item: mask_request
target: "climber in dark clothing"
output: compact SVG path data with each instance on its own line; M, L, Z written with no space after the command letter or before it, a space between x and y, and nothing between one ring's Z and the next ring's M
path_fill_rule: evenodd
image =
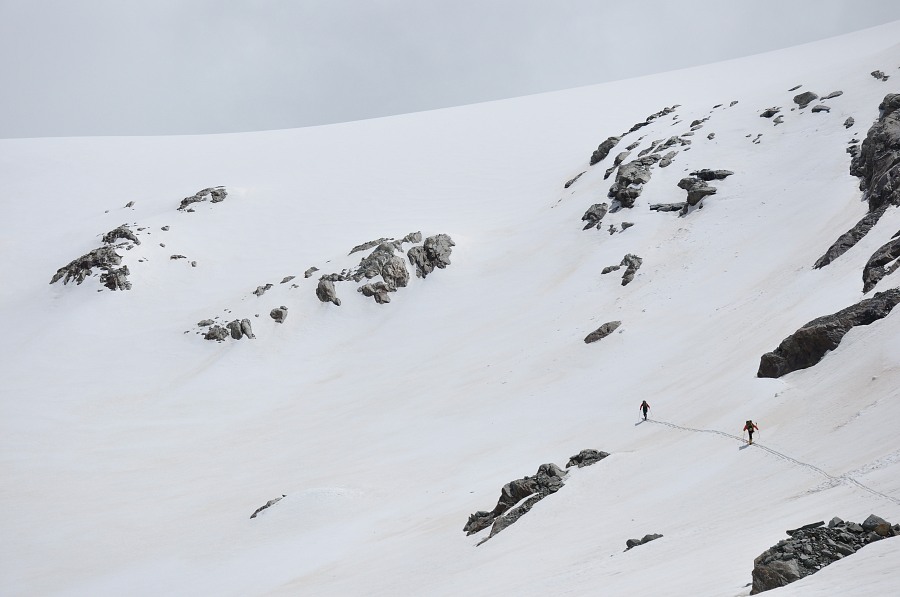
M645 399L641 404L639 408L643 413L643 420L647 420L648 410L649 412L650 407L648 403L647 403Z
M749 444L753 444L753 434L755 430L758 431L759 429L757 425L750 420L747 420L743 429L744 431L748 432L749 436Z

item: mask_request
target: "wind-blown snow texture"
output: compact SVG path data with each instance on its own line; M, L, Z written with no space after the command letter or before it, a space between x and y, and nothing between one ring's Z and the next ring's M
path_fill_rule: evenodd
M252 134L156 138L0 140L2 410L0 414L0 593L7 595L747 595L754 558L796 526L829 518L900 520L900 311L851 332L818 365L775 379L756 378L759 358L802 324L862 300L861 273L870 256L900 229L900 210L891 207L863 240L822 270L811 268L817 257L867 211L844 149L852 138L861 140L900 75L900 23L747 59L552 94L342 125ZM362 254L346 255L359 243L417 232L453 238L452 266L409 281L385 306L363 297L352 283L338 282L339 307L315 297L318 276L357 266ZM665 169L656 166L632 209L610 210L599 230L581 231L581 214L606 198L612 179L602 180L616 153L588 168L597 144L675 103L678 110L622 137L622 150L644 136L631 158L657 140L688 132L692 121L709 117ZM594 466L571 470L564 488L540 502L514 525L476 549L488 530L468 537L461 530L469 514L496 501L501 484L586 448L612 453ZM886 595L896 591L900 539L876 544L784 589L778 595ZM100 245L100 236L126 222L142 242L121 252L133 288L113 293L92 276L80 285L47 284L56 269ZM678 180L703 167L735 172L685 215L649 211L649 205L684 202ZM204 341L197 321L250 319L256 339ZM630 253L644 263L628 286L599 272ZM831 112L792 109L792 96L804 91L844 93L825 102ZM226 200L177 211L181 199L218 184L227 188ZM603 341L585 345L585 335L612 319L623 325ZM758 445L745 448L738 436L748 417L759 423ZM650 533L664 537L624 553L626 540ZM781 125L758 115L770 106L781 106ZM637 423L642 399L652 404L651 421ZM878 292L900 285L896 272L879 281ZM283 324L266 315L280 305L291 311ZM284 494L282 501L249 519L258 506ZM868 74L877 68L892 76L887 83Z

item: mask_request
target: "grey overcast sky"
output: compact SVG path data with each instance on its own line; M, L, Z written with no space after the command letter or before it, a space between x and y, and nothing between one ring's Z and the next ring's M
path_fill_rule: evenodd
M777 0L251 0L0 0L0 137L187 134L288 128L353 120L464 104L586 85L723 60L803 43L900 19L899 0L816 0L808 2Z

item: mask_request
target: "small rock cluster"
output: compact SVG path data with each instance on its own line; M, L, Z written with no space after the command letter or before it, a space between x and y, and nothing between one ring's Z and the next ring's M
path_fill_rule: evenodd
M619 265L607 266L601 271L601 275L604 275L618 270L623 266L627 267L622 277L622 286L629 284L634 278L637 271L641 266L643 259L633 254L626 254L623 258Z
M251 339L255 339L249 319L244 318L240 320L235 319L223 326L216 323L211 319L202 320L198 324L199 328L208 327L208 329L204 335L204 339L209 340L213 340L221 342L225 340L230 336L232 339L239 340L245 337Z
M463 530L469 536L491 526L490 535L477 544L480 545L512 524L532 508L534 504L559 490L563 485L567 472L553 463L540 465L535 475L510 482L503 486L498 503L492 511L479 511L471 514ZM596 450L584 450L578 454L570 458L566 468L577 465L579 468L593 464L610 455Z
M126 290L131 289L131 284L127 278L130 273L127 265L121 265L121 257L117 252L117 248L129 249L140 241L126 223L102 235L102 241L104 245L89 252L73 260L68 264L57 271L51 279L50 285L62 279L65 285L74 280L78 286L88 277L92 275L95 268L104 271L99 276L101 284L112 290ZM129 242L122 244L113 244L120 239L124 239Z
M900 525L892 525L878 516L871 515L861 524L846 522L835 516L825 528L824 521L810 524L787 532L790 538L781 541L758 556L754 561L751 595L783 586L807 576L836 561L854 553L869 543L900 535Z
M630 539L626 541L626 551L638 546L663 537L663 534L646 534L643 538L639 539Z
M196 211L190 206L195 203L208 201L211 203L218 203L224 201L227 195L226 189L221 186L203 189L191 196L184 198L177 209L180 211L192 212Z

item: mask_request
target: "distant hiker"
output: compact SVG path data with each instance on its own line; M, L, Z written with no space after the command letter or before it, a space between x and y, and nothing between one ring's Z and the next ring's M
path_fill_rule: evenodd
M643 413L643 420L647 420L647 415L650 408L649 404L648 404L645 399L641 404L639 408Z
M747 420L743 429L744 431L748 432L749 436L749 444L752 444L754 430L758 431L759 429L757 425L752 422L752 420Z

